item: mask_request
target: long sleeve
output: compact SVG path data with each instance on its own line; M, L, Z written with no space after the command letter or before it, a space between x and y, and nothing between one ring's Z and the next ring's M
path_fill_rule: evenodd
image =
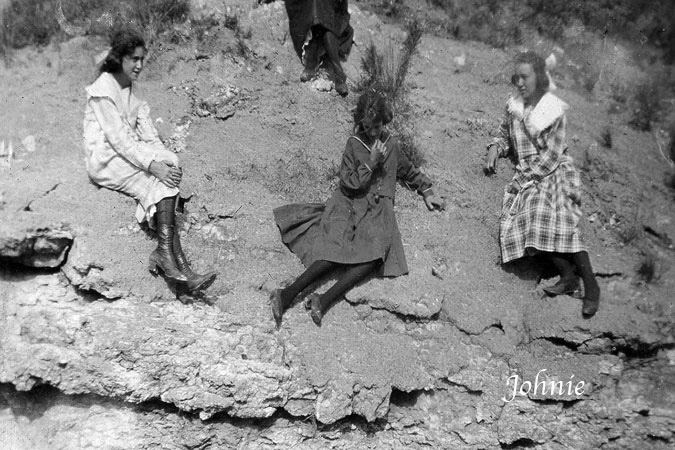
M339 173L341 186L352 191L360 191L366 189L372 180L373 171L367 163L359 161L355 154L354 145L351 139L347 142Z
M543 178L549 175L556 170L566 149L565 137L566 121L566 117L563 115L551 125L551 127L536 135L531 135L530 138L538 150L538 155L529 158L527 166L515 176L515 180L522 186L529 182L538 182Z
M114 150L134 165L144 170L149 171L149 167L153 160L154 153L151 144L141 141L135 131L130 128L130 126L123 121L117 109L112 101L105 97L93 97L89 99L89 103L104 134L106 139Z
M419 194L425 197L433 195L432 184L431 180L416 167L410 161L406 155L399 149L398 154L397 178L405 183L409 189L414 190Z
M159 138L159 135L154 125L150 116L150 107L144 100L139 108L136 126L136 130L141 140L152 145L164 145Z
M498 155L501 157L506 157L510 152L512 147L511 143L510 128L510 115L508 111L508 105L505 112L499 127L497 135L490 141L487 147L488 148L493 145L497 145L498 149Z

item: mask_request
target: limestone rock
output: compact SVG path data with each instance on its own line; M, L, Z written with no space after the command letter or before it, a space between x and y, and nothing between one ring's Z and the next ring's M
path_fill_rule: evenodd
M17 262L26 266L40 268L55 268L63 264L74 238L71 232L67 226L60 224L49 227L32 228L26 229L17 228L14 223L3 220L0 230L0 259L4 259Z

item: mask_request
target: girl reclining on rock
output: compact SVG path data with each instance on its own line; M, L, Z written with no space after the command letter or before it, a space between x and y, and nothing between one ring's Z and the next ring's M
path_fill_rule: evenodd
M179 234L175 226L175 209L182 173L177 156L163 145L151 120L147 103L136 97L133 84L143 68L146 49L143 37L133 32L124 29L113 35L110 49L99 70L100 74L93 84L86 87L87 99L84 122L84 145L87 153L86 164L90 179L97 185L129 195L138 202L136 217L139 223L146 221L153 227L153 216L156 222L158 245L149 258L149 270L155 274L160 268L166 278L183 283L192 291L204 288L215 279L216 273L212 272L202 275L193 273L182 251Z
M397 178L422 195L428 210L443 209L443 204L434 197L431 181L415 167L401 151L397 140L382 128L393 119L392 112L380 95L368 92L359 98L354 118L356 134L348 138L339 173L340 180L339 187L326 204L293 204L280 207L273 212L284 242L301 260L308 269L286 288L274 290L271 295L271 310L279 327L283 312L303 289L327 273L345 268L337 282L323 295L309 295L310 313L315 324L320 325L324 314L335 300L370 274L392 277L406 274L408 270L393 207Z

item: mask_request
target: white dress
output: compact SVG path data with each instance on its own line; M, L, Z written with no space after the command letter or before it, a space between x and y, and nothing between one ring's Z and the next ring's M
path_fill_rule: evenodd
M149 167L152 161L166 161L177 166L179 162L176 154L168 150L160 140L150 117L147 103L137 98L132 87L122 88L110 73L103 72L90 86L86 87L87 101L84 117L84 147L86 151L86 166L90 179L97 185L125 193L138 201L136 217L139 223L146 220L150 223L156 209L155 205L164 198L175 196L180 192L177 188L170 188L149 172Z

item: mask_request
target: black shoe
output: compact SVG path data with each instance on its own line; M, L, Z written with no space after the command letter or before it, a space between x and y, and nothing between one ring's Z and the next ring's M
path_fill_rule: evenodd
M599 307L600 297L600 289L596 281L589 286L584 286L584 293L582 310L582 314L585 318L589 318L593 316L597 311Z
M336 82L335 85L335 89L337 93L343 97L347 96L348 94L348 87L346 83L344 82Z
M271 310L276 323L277 328L279 328L282 321L283 309L281 295L281 289L275 289L270 295Z
M570 295L579 289L579 281L577 277L568 279L561 278L555 285L543 288L543 291L550 296L565 295Z
M308 301L310 305L310 315L312 319L317 326L321 326L322 316L321 308L320 295L313 293L308 296Z
M308 69L304 69L300 77L300 81L302 82L306 82L311 80L314 76L316 71Z

